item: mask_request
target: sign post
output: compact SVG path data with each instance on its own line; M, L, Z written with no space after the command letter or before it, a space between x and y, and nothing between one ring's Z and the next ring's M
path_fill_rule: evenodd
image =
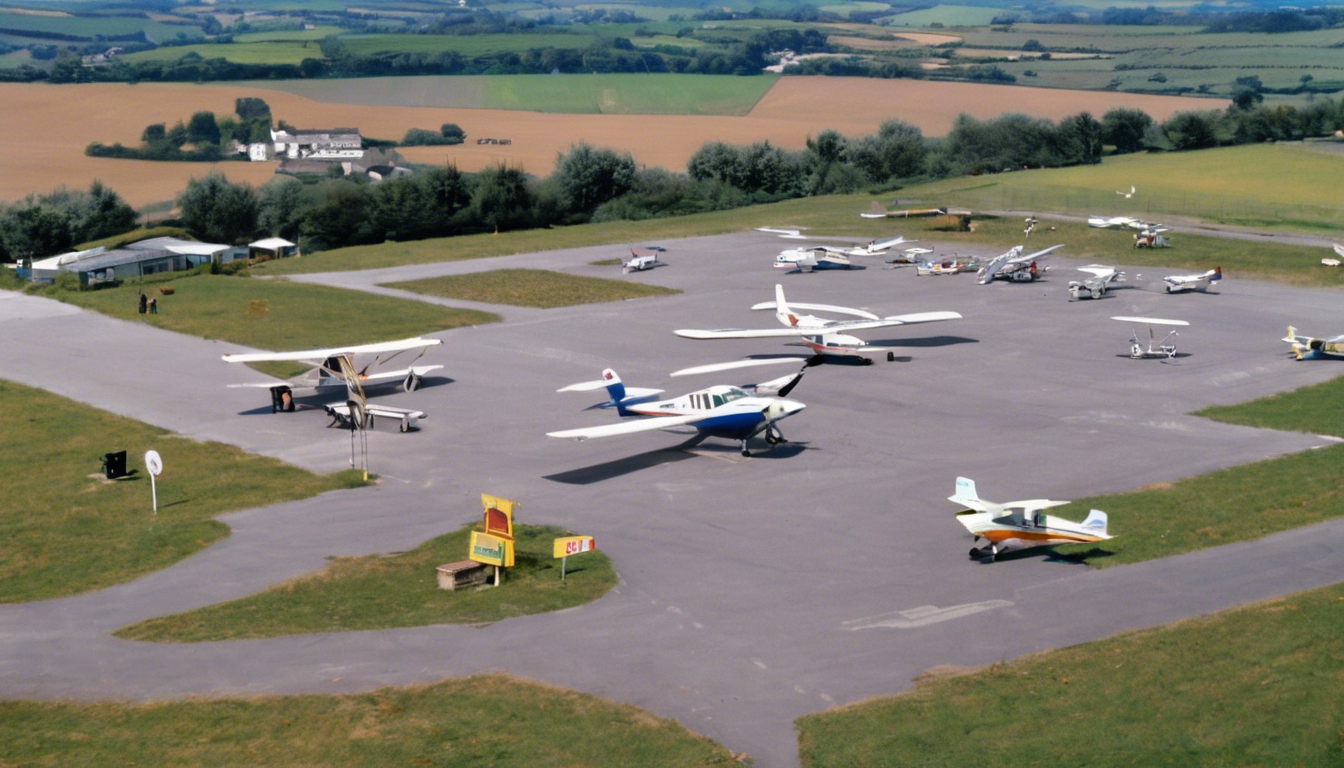
M144 458L147 470L150 475L151 479L152 501L154 514L157 515L157 499L155 478L162 472L162 463L160 455L155 450L150 450L145 453Z
M553 540L553 558L557 558L562 560L561 578L563 582L566 576L567 560L568 555L575 555L595 550L595 539L591 536L570 536L568 537L560 537Z

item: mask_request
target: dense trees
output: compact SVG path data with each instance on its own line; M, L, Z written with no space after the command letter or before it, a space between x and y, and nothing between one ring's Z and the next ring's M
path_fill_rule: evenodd
M77 244L121 233L134 228L137 214L116 193L98 181L94 181L87 192L59 189L47 195L31 195L8 206L0 206L0 260L14 261L47 257L69 250Z
M213 173L202 179L190 179L186 188L177 198L183 224L206 241L229 244L245 243L256 231L259 211L259 197L250 185L233 185L221 174Z

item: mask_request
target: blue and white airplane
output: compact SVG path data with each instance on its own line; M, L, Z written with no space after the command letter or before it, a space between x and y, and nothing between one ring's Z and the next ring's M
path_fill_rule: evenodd
M606 389L612 398L600 407L615 407L621 417L639 415L653 417L606 425L547 433L549 437L582 440L679 427L691 427L697 431L699 439L714 437L740 441L743 456L750 456L748 441L760 434L771 448L786 441L776 423L804 409L804 404L784 398L802 378L805 368L799 372L747 388L719 385L687 394L670 400L653 401L663 390L625 387L614 369L603 370L602 379L563 387L559 392Z

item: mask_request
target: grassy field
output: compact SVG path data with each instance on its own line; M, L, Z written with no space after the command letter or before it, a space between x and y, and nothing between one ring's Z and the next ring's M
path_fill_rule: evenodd
M130 281L114 288L80 292L49 290L47 296L109 315L207 339L219 339L259 349L282 350L369 343L497 321L496 315L307 284L218 275L190 275L142 284ZM158 299L158 315L139 315L136 308L140 290ZM161 295L160 290L172 288L172 295Z
M341 36L340 41L348 52L363 55L384 52L425 53L455 52L469 58L497 53L521 53L534 48L585 49L595 42L596 36L576 34L536 34L427 35L392 35L378 34Z
M176 39L179 32L191 38L200 38L204 35L198 26L171 25L146 19L127 16L83 16L79 17L36 15L0 11L0 27L9 30L54 33L84 37L90 40L104 36L132 35L143 30L150 41L157 42Z
M1032 656L964 676L926 676L911 693L799 718L801 763L807 768L973 764L977 766L1072 765L1339 766L1344 759L1344 699L1327 693L1344 687L1344 632L1344 586L1338 585L1246 608Z
M571 608L598 599L619 582L606 554L594 552L568 559L565 581L560 581L560 561L552 558L552 539L570 534L556 527L515 525L516 566L507 570L501 586L447 591L437 588L435 566L467 559L469 532L480 525L467 527L424 543L413 551L387 556L338 559L323 571L278 585L256 595L178 615L155 618L117 631L116 636L129 640L194 642L446 624L484 624L515 617Z
M246 33L232 36L235 44L259 43L263 42L318 41L330 35L338 35L347 31L343 28L331 26L321 26L310 29Z
M1339 200L1337 179L1344 173L1344 155L1314 152L1305 145L1286 143L1222 148L1193 152L1153 154L1140 153L1105 158L1101 165L1027 171L947 180L900 190L900 198L979 209L1050 211L1084 215L1129 215L1160 220L1166 216L1189 216L1233 225L1251 225L1266 229L1335 230L1344 225L1344 207ZM1113 191L1132 186L1139 190L1132 200L1117 197ZM1254 190L1245 196L1228 195L1228 190Z
M778 78L772 75L751 77L662 74L605 73L601 74L566 76L562 82L549 75L517 75L486 78L482 106L486 108L568 113L631 114L745 115L774 84Z
M269 458L248 455L229 445L196 442L38 390L0 380L0 407L10 414L0 446L0 465L5 467L5 491L0 497L0 602L20 602L64 596L117 584L170 565L228 535L228 526L211 519L222 512L309 497L318 493L359 484L358 474L319 477ZM100 473L100 456L115 450L128 451L128 469L140 470L125 481L106 481ZM157 484L159 513L151 513L150 491L140 457L151 448L163 455L165 468Z
M428 686L337 696L312 695L132 705L0 702L0 751L6 761L25 766L124 765L194 766L199 765L380 766L527 766L539 768L595 768L599 766L706 767L740 765L727 750L673 722L628 705L503 676L478 676Z
M678 294L679 290L625 280L584 277L544 270L528 269L506 269L388 284L387 287L398 288L422 294L469 301L541 308L549 308L634 299L650 296Z
M121 57L127 62L150 61L161 61L174 62L186 55L194 53L205 59L223 58L231 62L242 64L300 64L304 58L322 59L323 55L317 41L291 41L191 45L167 47L132 53Z
M939 4L928 8L883 17L883 22L891 26L906 27L926 27L933 23L939 23L949 27L972 27L989 24L992 19L1003 12L1000 8L981 6L971 6Z
M1197 411L1194 415L1225 422L1261 428L1295 431L1331 435L1344 438L1344 423L1337 418L1337 405L1344 397L1344 376L1330 381L1232 406L1217 406ZM1320 361L1302 361L1302 365L1317 365L1338 366L1338 361L1324 360ZM1344 374L1344 366L1339 371Z

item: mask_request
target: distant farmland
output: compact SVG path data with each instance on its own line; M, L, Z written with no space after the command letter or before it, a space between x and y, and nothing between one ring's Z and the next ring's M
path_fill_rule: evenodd
M453 107L365 106L322 102L276 90L228 85L126 84L49 85L0 83L0 99L9 108L0 113L0 138L12 150L0 156L0 200L14 201L32 192L48 192L59 185L82 189L99 178L136 206L171 199L190 178L204 176L212 167L198 163L153 163L87 157L82 153L89 142L135 144L147 123L184 121L198 110L232 113L235 97L265 98L276 117L299 127L357 126L366 136L398 140L411 127L433 129L448 121L459 124L467 133L467 143L453 147L419 147L404 152L414 162L455 164L468 172L504 162L543 176L551 172L558 154L581 142L631 153L638 163L682 171L690 156L709 140L721 140L739 145L765 140L789 150L804 149L806 140L827 128L852 136L874 133L882 121L893 117L918 125L927 136L943 135L961 111L982 118L1017 111L1055 119L1087 109L1097 116L1114 106L1139 107L1161 121L1177 111L1226 107L1227 101L927 81L786 77L778 80L747 115L549 114L528 111ZM447 99L470 95L472 78L407 78L419 95ZM234 180L259 184L273 176L274 163L225 162L216 166ZM557 92L588 76L541 76L574 79L549 81ZM618 86L613 100L635 98L618 90L638 87L639 79ZM511 145L477 144L478 137L511 138ZM688 82L703 86L702 76L687 76ZM736 78L761 84L770 83L765 78Z

